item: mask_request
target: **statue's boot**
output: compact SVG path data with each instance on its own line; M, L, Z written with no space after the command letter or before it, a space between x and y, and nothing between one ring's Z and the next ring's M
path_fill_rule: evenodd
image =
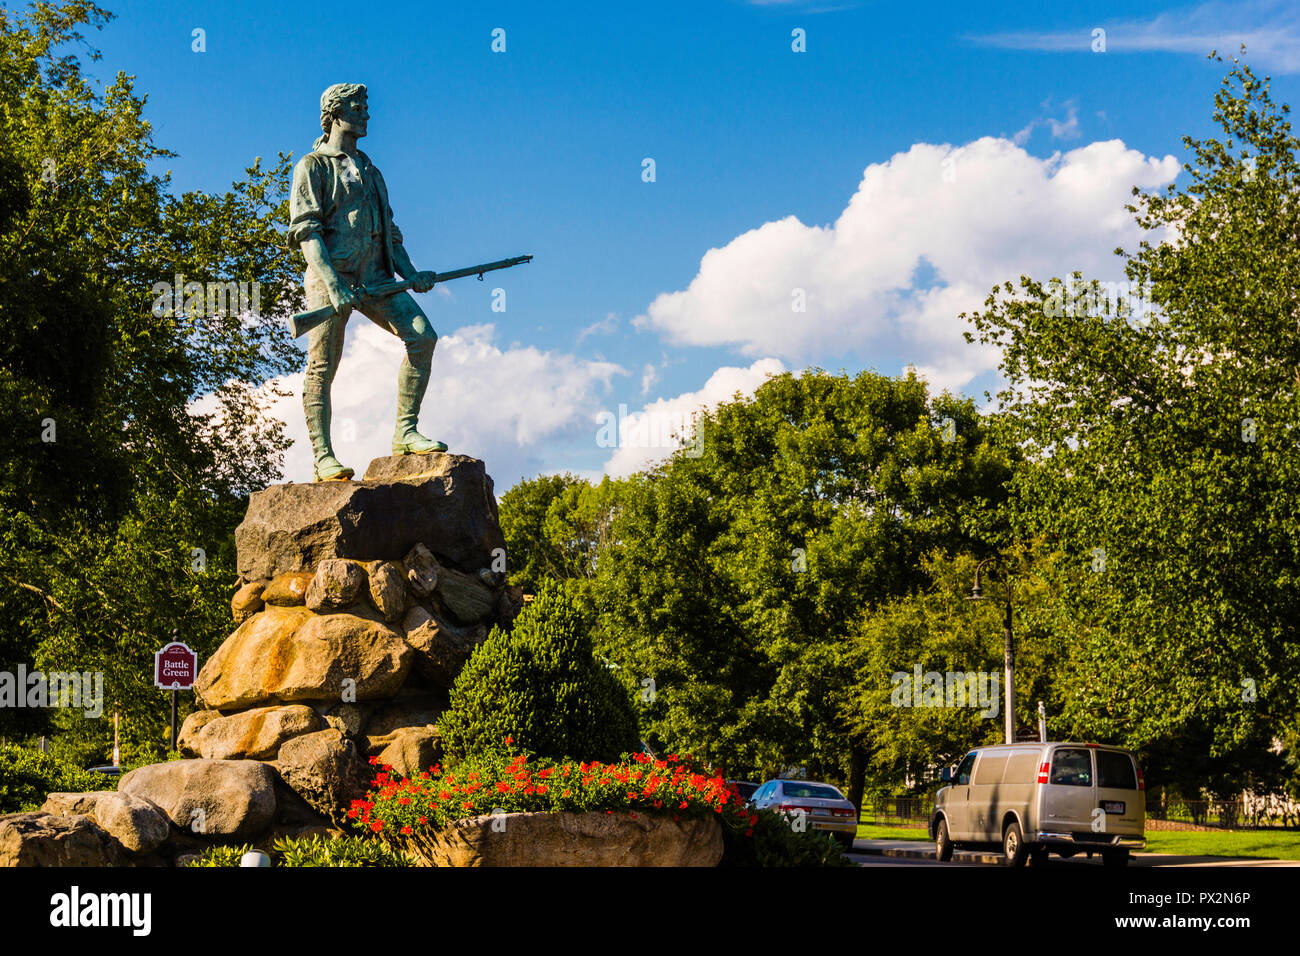
M416 426L418 415L430 378L430 370L417 368L404 359L399 369L398 386L397 420L392 447L393 455L422 454L448 451L444 443L426 438L418 433Z
M333 454L330 439L330 413L323 403L306 404L307 425L314 452L313 480L317 482L331 480L346 480L354 477L354 470L341 464Z

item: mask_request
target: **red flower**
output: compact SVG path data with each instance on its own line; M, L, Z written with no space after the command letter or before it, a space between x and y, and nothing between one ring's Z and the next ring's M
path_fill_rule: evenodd
M382 830L383 826L383 822L379 820L374 820L370 825L373 832L378 832Z
M504 738L504 743L508 745L513 744L513 736L508 736Z
M422 824L422 825L427 823L427 817L422 815L418 819L418 823Z
M409 825L401 828L400 833L403 835L409 835L413 833L412 829Z

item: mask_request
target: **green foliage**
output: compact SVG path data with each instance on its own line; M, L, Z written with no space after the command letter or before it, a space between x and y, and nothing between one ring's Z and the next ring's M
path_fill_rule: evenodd
M485 643L478 647L454 684L450 708L440 721L443 746L449 760L498 750L509 737L517 751L540 757L611 760L638 748L636 715L626 692L604 664L594 658L588 625L564 587L547 586L520 615L509 633L495 627Z
M73 1L0 11L0 133L6 147L0 165L0 490L0 669L100 671L104 676L104 716L94 720L64 711L6 709L0 716L0 731L13 737L56 731L82 754L108 755L113 703L121 704L123 743L153 747L165 740L166 700L151 684L152 653L169 640L180 637L206 657L229 628L227 602L234 573L233 532L248 492L277 479L287 439L267 410L275 395L264 383L299 368L301 354L284 329L283 315L300 305L299 264L283 246L291 158L282 155L267 168L257 159L225 194L171 193L169 177L151 174L151 165L174 154L157 145L130 76L119 74L105 89L83 76L73 49L87 49L82 30L103 28L112 16L89 3ZM156 286L184 282L257 283L256 310L245 310L177 305Z
M1136 197L1129 209L1147 234L1135 253L1123 253L1127 278L1148 293L1153 309L1147 318L1113 307L1078 273L1065 287L1022 276L1018 288L1007 281L971 319L979 338L1003 351L1005 428L1035 463L1016 477L1011 514L1023 534L1043 535L1069 556L1076 569L1068 599L1098 624L1080 636L1057 676L1066 723L1086 736L1122 742L1146 755L1150 782L1232 790L1248 775L1275 782L1281 770L1269 746L1297 711L1300 677L1300 456L1293 425L1300 416L1300 339L1294 278L1300 265L1293 224L1300 194L1300 144L1286 119L1289 109L1271 101L1268 81L1234 65L1215 98L1214 118L1224 131L1221 139L1183 139L1190 153L1185 186Z
M724 852L721 867L840 867L853 865L844 855L844 848L829 834L810 829L800 832L794 831L787 816L771 811L758 811L752 817L752 821L746 829L734 822L725 822L723 830Z
M502 496L499 507L500 521L505 539L511 582L534 594L547 581L588 578L595 573L596 555L609 543L608 535L621 484L606 477L595 487L573 475L547 475L519 483Z
M1086 626L1061 600L1061 556L1030 551L1011 554L995 574L982 577L986 601L969 601L976 563L971 555L948 556L938 553L923 558L922 566L932 586L886 604L864 615L853 630L850 652L856 677L843 712L852 733L870 741L868 770L877 787L904 792L906 784L926 786L937 783L931 768L956 763L971 746L1004 742L1003 621L1008 582L1011 588L1016 669L1017 731L1027 735L1037 726L1036 701L1042 698L1049 709L1053 739L1069 739L1073 731L1058 716L1073 689L1054 680L1064 650ZM923 673L984 672L999 681L991 690L992 708L954 696L955 706L944 706L917 706L913 681L917 667ZM909 681L894 681L894 675L902 673Z
M870 740L852 737L840 714L855 677L846 649L846 631L865 609L925 586L919 557L935 548L972 550L997 533L996 514L1015 456L998 447L971 402L928 394L924 382L913 376L896 379L865 372L853 377L813 371L771 378L752 397L726 403L697 421L697 458L679 453L655 471L624 483L609 535L613 545L601 552L590 594L598 617L598 647L633 690L653 679L655 693L643 695L642 723L653 741L724 764L731 775L764 779L788 764L806 765L811 776L842 781Z
M0 746L0 814L33 811L39 809L51 792L84 792L116 789L116 779L97 773L92 773L61 761L51 754L12 745Z
M286 837L276 840L270 850L272 866L287 867L374 867L397 868L410 867L415 865L408 857L378 841L368 840L356 836L328 837L318 835L310 837L291 838ZM201 868L224 867L238 867L243 856L254 848L248 844L239 846L216 846L206 849L199 859L190 862L188 866Z

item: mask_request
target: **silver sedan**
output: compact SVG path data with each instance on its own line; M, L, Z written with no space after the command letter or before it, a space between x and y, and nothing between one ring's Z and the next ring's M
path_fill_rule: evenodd
M753 795L751 802L756 809L767 809L785 813L795 819L802 813L806 825L812 829L831 833L847 848L851 848L857 831L858 821L858 810L835 786L822 782L782 779L766 781Z

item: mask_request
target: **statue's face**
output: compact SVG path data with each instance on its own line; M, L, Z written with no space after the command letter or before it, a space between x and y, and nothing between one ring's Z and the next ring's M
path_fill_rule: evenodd
M348 98L334 120L346 131L354 133L357 137L363 137L367 134L368 112L367 97L363 94L356 94Z

